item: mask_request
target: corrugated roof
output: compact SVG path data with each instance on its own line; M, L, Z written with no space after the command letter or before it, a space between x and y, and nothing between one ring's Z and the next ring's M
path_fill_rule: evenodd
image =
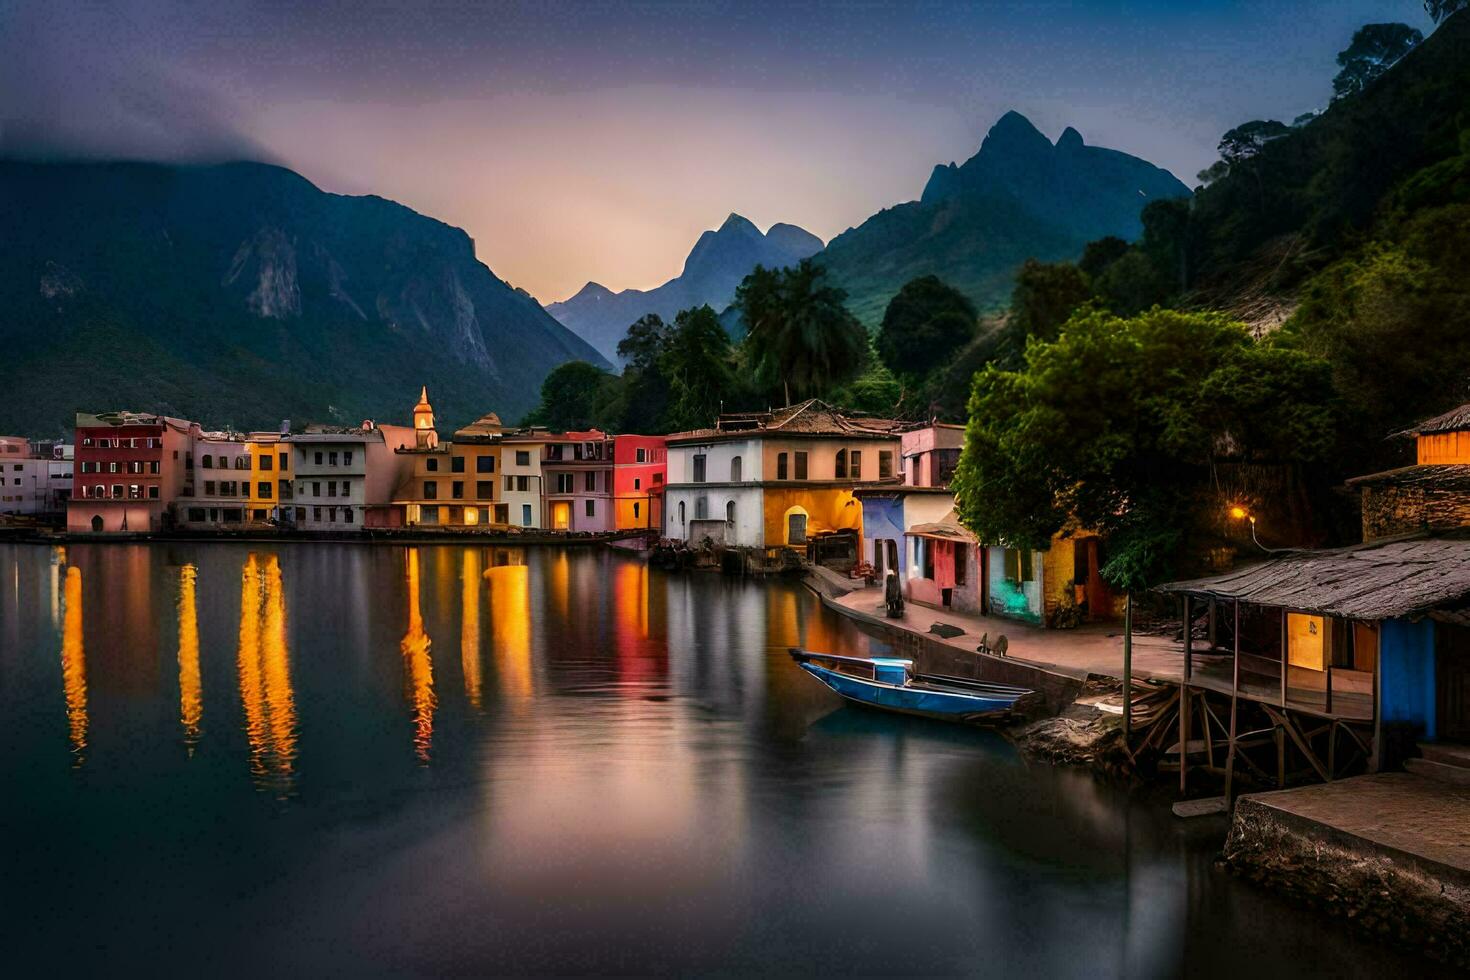
M1424 613L1440 606L1461 606L1470 594L1470 539L1444 538L1392 539L1343 549L1297 552L1213 577L1169 583L1157 588L1160 592L1195 594L1320 614L1372 620Z
M1408 436L1414 436L1466 430L1470 430L1470 403L1466 403L1446 413L1424 421L1413 427L1397 434Z

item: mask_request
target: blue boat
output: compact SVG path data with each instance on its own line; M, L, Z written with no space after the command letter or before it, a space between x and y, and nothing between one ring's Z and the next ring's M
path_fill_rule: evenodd
M974 724L1004 721L1019 698L1032 692L1025 688L947 676L914 673L912 660L891 658L862 658L820 653L791 648L790 655L800 667L842 697L861 705L905 714Z

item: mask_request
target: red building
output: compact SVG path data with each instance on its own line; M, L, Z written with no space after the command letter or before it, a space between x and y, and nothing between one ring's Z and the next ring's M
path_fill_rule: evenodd
M79 412L76 420L73 494L68 506L67 530L102 532L163 530L171 504L192 481L192 443L197 424L178 419L140 413L118 412L93 415Z
M663 524L663 504L667 467L666 438L662 436L618 435L613 438L613 493L616 518L615 529L661 528Z

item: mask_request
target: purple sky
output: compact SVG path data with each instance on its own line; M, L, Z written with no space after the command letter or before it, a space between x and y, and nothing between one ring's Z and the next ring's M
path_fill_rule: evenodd
M1254 117L1290 118L1327 101L1337 52L1364 21L1401 20L1430 31L1418 0L1337 0L1318 2L1005 2L961 4L631 3L218 3L9 0L0 6L0 145L9 151L180 159L248 156L281 161L330 191L379 194L466 229L495 273L548 302L568 297L590 279L614 288L651 286L673 276L699 233L736 210L761 225L794 222L827 239L885 206L917 197L933 164L968 158L999 114L1015 107L1053 138L1070 123L1089 141L1146 157L1191 183L1225 128Z

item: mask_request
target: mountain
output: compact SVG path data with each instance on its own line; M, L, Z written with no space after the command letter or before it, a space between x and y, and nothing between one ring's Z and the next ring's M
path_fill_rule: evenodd
M764 235L747 219L732 212L718 230L703 232L687 257L681 275L647 291L632 289L614 292L592 281L569 300L548 305L548 313L615 362L617 346L632 323L651 312L670 322L678 311L705 304L722 311L733 299L738 284L757 265L786 267L822 250L822 240L791 224L774 224Z
M146 163L37 163L0 161L0 222L6 242L0 269L0 340L8 356L0 360L0 431L53 435L68 427L76 410L137 409L197 419L208 426L273 427L282 419L354 422L366 418L403 419L425 383L441 420L469 420L491 410L513 419L537 404L541 379L560 363L576 359L605 363L595 351L555 321L529 295L508 285L477 260L467 233L383 198L327 194L291 170L257 163L187 166Z
M1152 200L1189 196L1189 189L1169 172L1123 152L1086 145L1078 131L1069 126L1054 145L1018 112L1007 112L990 130L977 153L963 164L936 165L919 200L890 207L833 239L818 259L849 296L848 306L868 325L877 325L889 300L908 280L932 273L967 294L980 310L993 309L1008 299L1014 270L1028 257L1048 261L1076 259L1087 242L1110 235L1132 240L1140 234L1139 210Z

